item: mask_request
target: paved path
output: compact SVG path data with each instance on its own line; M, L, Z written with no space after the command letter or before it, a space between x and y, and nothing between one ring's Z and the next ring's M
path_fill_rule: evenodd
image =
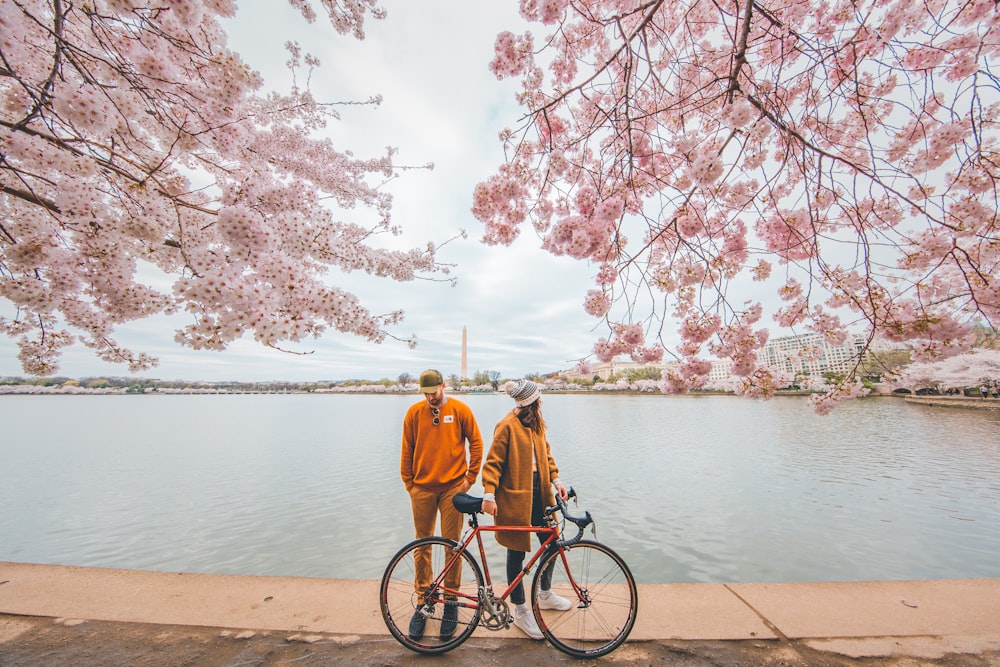
M886 651L935 652L1000 655L1000 579L780 584L648 584L639 586L639 616L629 640L807 640L812 646L846 655L871 655ZM0 562L0 614L70 619L357 636L388 635L378 610L376 581L167 573ZM494 634L490 637L522 637L514 630Z

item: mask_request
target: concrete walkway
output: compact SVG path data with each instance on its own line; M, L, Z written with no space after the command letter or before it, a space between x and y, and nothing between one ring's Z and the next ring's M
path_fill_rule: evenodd
M813 640L818 645L867 647L868 653L889 638L933 641L937 650L971 653L1000 650L1000 579L783 584L648 584L639 586L639 617L629 640L739 640L754 639ZM259 577L171 573L0 562L0 613L24 616L348 635L388 635L378 609L378 582L284 577ZM521 637L512 629L506 634Z

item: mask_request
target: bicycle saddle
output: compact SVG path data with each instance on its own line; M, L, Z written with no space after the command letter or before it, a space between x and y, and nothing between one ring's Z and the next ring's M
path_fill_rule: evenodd
M464 514L476 514L481 512L483 499L479 497L472 496L466 493L455 494L452 501L455 508L460 512Z

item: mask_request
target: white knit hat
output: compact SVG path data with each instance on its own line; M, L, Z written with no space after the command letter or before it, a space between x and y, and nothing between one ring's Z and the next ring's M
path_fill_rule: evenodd
M537 400L540 396L540 389L538 385L530 380L523 379L516 382L512 381L508 381L504 386L505 392L514 399L518 407L523 407L529 405Z

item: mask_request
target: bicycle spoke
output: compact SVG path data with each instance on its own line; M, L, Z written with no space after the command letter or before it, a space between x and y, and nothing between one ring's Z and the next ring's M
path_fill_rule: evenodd
M421 653L442 653L459 645L473 633L479 621L478 592L483 580L478 565L468 553L463 553L457 567L442 579L436 589L428 591L423 586L431 587L431 582L443 571L453 554L453 543L442 538L432 537L414 541L397 553L387 567L380 586L380 605L386 625L395 638L406 647ZM420 633L411 633L411 621L419 613L423 621ZM453 630L448 632L449 619L454 621ZM418 594L416 581L422 584Z
M565 549L565 564L559 552L552 555L546 564L553 563L551 591L572 603L569 609L564 611L537 609L539 626L550 642L560 650L576 657L596 657L607 654L624 642L633 626L637 609L637 597L635 583L625 563L610 549L598 543L583 541ZM543 584L542 567L536 575L533 587L535 600Z

